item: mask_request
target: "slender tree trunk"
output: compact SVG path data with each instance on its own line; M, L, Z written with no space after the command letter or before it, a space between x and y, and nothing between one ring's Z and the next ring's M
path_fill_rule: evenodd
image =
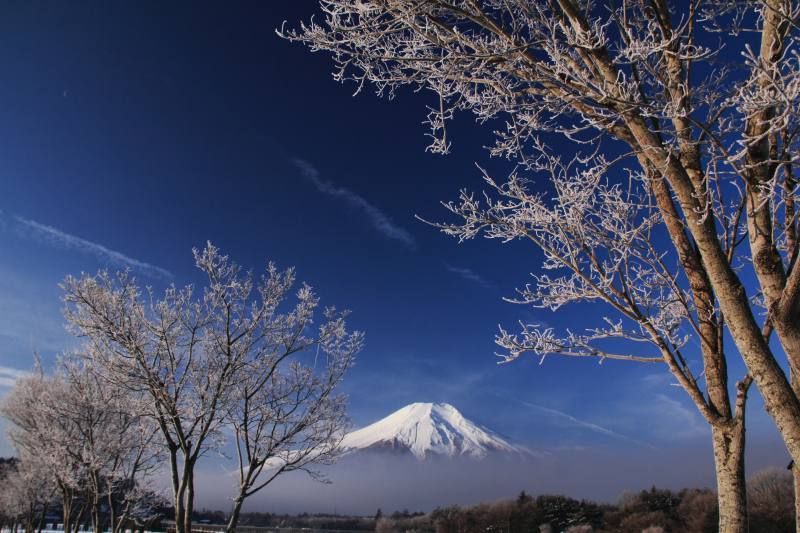
M34 529L35 511L32 507L26 515L25 524L25 533L33 533Z
M93 529L94 533L102 533L101 513L100 508L100 502L96 495L93 498L91 510L91 517Z
M226 533L234 533L238 525L241 509L244 500L244 496L240 493L234 501L234 505L226 529Z
M42 510L40 515L40 519L37 528L37 533L41 533L44 527L46 518L47 504L43 505Z
M170 447L169 450L171 477L173 489L173 498L175 513L175 533L184 533L184 495L185 483L182 482L178 472L179 470L177 452L177 447Z
M82 520L86 510L86 506L84 504L80 509L74 520L73 529L74 533L78 533L80 529Z
M748 533L748 526L747 505L744 460L745 436L744 420L738 419L728 425L722 426L712 426L712 436L716 473L719 508L719 533Z
M97 507L93 507L91 514L91 517L93 528L94 533L102 533L101 515L99 505Z
M192 529L192 524L193 502L194 496L193 473L194 462L192 461L187 464L188 469L187 482L185 494L184 527L184 533L191 533Z
M72 505L71 496L67 496L67 490L62 488L62 510L63 530L65 533L69 533L71 530L71 525Z
M109 487L107 498L107 500L109 507L109 517L110 529L111 533L117 533L118 526L117 525L117 520L116 511L113 498L113 490Z
M102 533L101 497L102 485L99 473L94 469L91 473L91 479L92 483L91 492L92 490L90 504L91 504L90 515L93 531L95 533Z

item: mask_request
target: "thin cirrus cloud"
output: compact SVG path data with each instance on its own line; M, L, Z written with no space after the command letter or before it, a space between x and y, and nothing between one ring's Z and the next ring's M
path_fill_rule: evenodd
M136 259L102 245L64 232L56 228L19 216L14 216L8 221L2 219L6 217L1 217L0 230L12 225L18 235L24 238L40 241L55 247L71 250L90 255L124 268L129 268L151 277L166 279L170 279L174 276L170 271L152 264Z
M303 159L293 157L292 162L300 171L302 175L312 183L318 192L338 199L358 210L365 216L374 229L390 239L398 241L410 248L416 248L416 242L409 231L393 222L390 217L363 197L349 189L334 184L321 178L319 170L311 163Z
M460 276L464 279L482 287L489 288L494 287L494 284L485 279L475 272L470 269L453 266L446 262L443 262L444 267L449 271Z
M653 446L594 423L579 419L565 412L526 401L520 401L521 404L527 407L538 410L555 417L565 420L575 426L587 429L604 435L621 439L644 446L649 448L653 448Z

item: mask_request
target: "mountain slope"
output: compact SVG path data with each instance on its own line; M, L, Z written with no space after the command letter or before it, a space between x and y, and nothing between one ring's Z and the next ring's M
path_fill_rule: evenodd
M370 449L389 449L409 452L421 460L431 454L449 456L465 456L480 458L494 452L521 453L525 450L511 444L495 433L479 426L464 418L458 410L451 405L444 403L413 403L366 427L346 435L341 446L348 452Z

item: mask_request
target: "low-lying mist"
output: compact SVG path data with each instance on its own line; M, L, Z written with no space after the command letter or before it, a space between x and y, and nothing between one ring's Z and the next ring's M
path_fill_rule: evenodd
M337 464L324 469L331 483L324 484L311 480L305 473L297 472L284 475L246 502L244 511L286 513L313 512L371 515L379 508L388 513L395 510L428 511L436 507L457 504L463 505L513 496L524 490L530 494L561 494L600 501L615 501L623 492L656 486L677 489L685 487L713 487L714 476L711 450L699 447L636 450L626 454L611 449L573 448L535 454L529 457L509 456L490 456L482 459L430 457L422 462L410 455L381 452L361 452L343 457ZM227 511L236 475L216 466L202 469L197 475L198 499L196 507ZM751 472L778 463L785 453L776 448L775 453L755 458L749 466Z

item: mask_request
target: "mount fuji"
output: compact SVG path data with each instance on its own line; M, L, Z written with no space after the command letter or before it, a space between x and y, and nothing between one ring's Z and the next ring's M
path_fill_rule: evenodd
M412 403L376 422L346 435L341 444L343 451L347 454L363 450L406 452L410 453L418 459L424 459L431 456L482 458L488 455L497 453L528 454L528 450L510 443L496 433L467 420L455 407L446 403Z

